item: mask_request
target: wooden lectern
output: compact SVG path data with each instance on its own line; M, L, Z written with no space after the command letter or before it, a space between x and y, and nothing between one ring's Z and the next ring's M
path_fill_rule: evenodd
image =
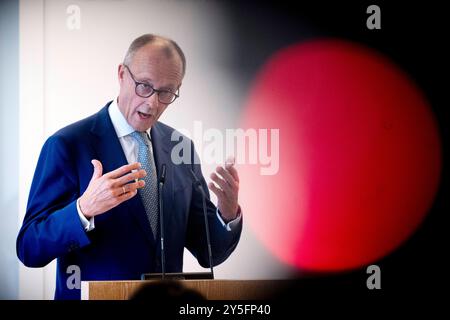
M203 295L207 300L258 300L271 298L278 292L287 288L288 284L288 280L179 280L181 284L185 287L196 291ZM133 294L143 286L160 281L161 280L138 280L134 281L83 281L81 284L81 300L127 300L131 298Z

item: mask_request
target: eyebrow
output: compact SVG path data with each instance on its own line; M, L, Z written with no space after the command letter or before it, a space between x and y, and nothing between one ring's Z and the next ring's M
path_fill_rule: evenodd
M157 90L164 90L169 91L173 93L176 93L177 91L178 90L174 87L162 87Z
M137 82L147 84L152 86L153 87L154 87L152 79L147 77L143 77L142 79L136 79ZM175 85L174 87L168 86L162 86L164 87L156 88L158 90L166 90L171 92L176 93L177 89Z
M152 82L152 79L145 77L144 78L136 79L137 81L138 82L150 84L152 84L153 80Z

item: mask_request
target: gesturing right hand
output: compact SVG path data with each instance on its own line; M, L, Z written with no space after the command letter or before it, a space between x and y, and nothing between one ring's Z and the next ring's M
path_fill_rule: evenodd
M97 160L90 161L94 167L94 172L90 182L87 188L81 197L79 202L80 208L84 216L89 219L94 216L101 214L115 207L121 203L133 197L137 194L137 189L144 187L145 181L141 180L130 183L131 181L145 177L146 173L137 162L123 166L106 174L102 175L103 168L101 162ZM134 172L130 171L138 170Z

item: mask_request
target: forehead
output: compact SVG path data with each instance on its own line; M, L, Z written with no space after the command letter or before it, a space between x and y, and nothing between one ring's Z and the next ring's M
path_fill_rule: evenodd
M152 43L140 48L134 55L131 65L134 74L139 80L143 80L151 82L154 85L158 87L169 87L176 88L181 84L182 76L182 64L181 60L176 52L168 47L164 44L156 43Z

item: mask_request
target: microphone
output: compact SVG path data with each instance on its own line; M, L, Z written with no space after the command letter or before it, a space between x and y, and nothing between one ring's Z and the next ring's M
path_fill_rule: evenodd
M145 273L141 275L141 280L162 279L162 280L169 279L177 280L198 279L214 279L212 260L211 246L207 216L206 205L206 195L203 189L200 181L191 169L191 174L194 180L195 187L199 189L202 195L203 201L203 210L205 221L207 244L208 244L209 264L211 271L209 272L180 272L166 273L165 268L165 258L164 235L163 206L162 192L166 177L166 166L164 163L161 168L161 175L158 182L158 194L159 208L160 230L161 254L161 273Z
M160 228L161 253L161 259L162 277L163 281L165 278L165 259L164 238L164 228L163 213L163 209L162 192L166 177L166 165L162 163L161 175L159 180L158 189L159 210Z
M204 219L206 235L207 244L208 250L209 265L211 272L211 276L213 280L214 278L214 273L212 259L211 241L210 240L209 225L207 217L206 200L206 194L202 186L202 184L192 169L190 168L189 170L194 181L194 185L200 192L202 196L203 210Z

